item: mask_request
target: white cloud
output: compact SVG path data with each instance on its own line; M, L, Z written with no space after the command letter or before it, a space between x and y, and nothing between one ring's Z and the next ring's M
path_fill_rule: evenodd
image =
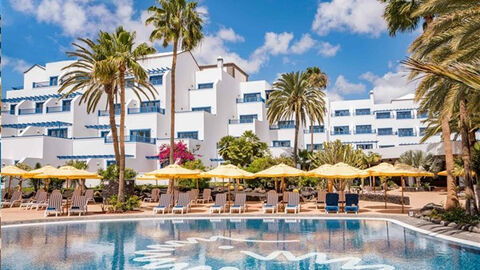
M244 37L236 33L235 32L232 28L223 28L219 30L217 36L226 41L233 42L242 42L245 40Z
M409 94L414 93L418 83L418 81L409 81L408 76L409 72L400 66L398 66L394 72L388 72L382 76L371 77L371 81L373 85L373 89L375 100L375 102L383 103L387 103L396 98Z
M290 48L292 53L297 54L301 54L311 49L316 44L316 40L312 39L310 35L310 34L307 33L302 36L300 40L296 41Z
M384 5L377 0L330 0L332 1L319 3L315 17L311 29L320 35L326 35L332 31L350 31L354 33L367 34L376 37L378 36L388 28L382 16L384 11Z
M208 24L210 20L209 17L209 12L207 6L200 5L202 6L197 6L196 10L199 14L201 19L202 19L205 24Z
M353 94L364 93L366 89L365 85L361 83L352 83L347 80L343 75L339 75L336 80L334 84L330 89L331 90L336 93L343 96L344 95Z
M342 96L334 92L328 91L327 92L327 98L331 101L337 101L344 100Z
M319 54L325 57L331 57L336 55L340 48L340 46L338 43L337 45L333 45L327 42L319 42L319 46L318 53Z
M3 67L7 67L13 69L15 72L22 73L32 66L33 65L22 59L14 58L13 58L6 56L2 56L2 63Z
M264 45L260 48L258 53L268 52L270 54L274 55L283 54L287 53L289 48L290 42L293 38L293 34L285 32L281 33L267 32L265 35L265 41Z
M379 78L378 76L369 71L367 72L366 72L360 75L360 78L364 80L368 81L372 83Z

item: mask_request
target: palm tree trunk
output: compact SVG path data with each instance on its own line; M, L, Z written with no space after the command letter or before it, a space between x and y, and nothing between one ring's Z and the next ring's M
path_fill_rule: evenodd
M119 176L118 200L119 202L123 202L124 200L125 173L125 104L125 68L120 68L120 126L119 128L120 142L119 146L120 150Z
M311 138L311 150L313 153L314 149L314 133L313 135L314 122L315 121L311 120L311 128L310 132Z
M467 213L475 215L478 213L475 197L473 184L471 172L471 156L469 138L469 131L468 118L466 106L466 99L460 100L459 109L460 113L461 129L462 155L464 171L464 176L466 187L466 207Z
M445 209L448 210L458 207L459 203L456 188L455 177L453 176L454 162L453 158L452 147L450 138L451 136L449 122L450 116L443 116L441 122L443 142L444 144L445 157L447 176L447 198L446 202Z
M120 164L120 154L118 137L118 133L116 125L115 112L115 108L113 90L111 85L110 84L109 89L105 86L107 94L107 99L109 110L109 117L110 127L112 135L112 139L114 148L115 159L117 166Z
M297 167L297 163L298 157L297 158L298 146L298 140L299 122L298 124L299 120L298 114L296 114L295 119L295 127L294 144L294 149L293 147L294 155L294 161L295 167Z
M173 45L172 67L171 68L171 98L170 111L171 109L170 115L171 119L170 132L170 149L169 158L170 164L174 164L174 149L175 127L175 85L176 71L176 67L178 40L174 40ZM174 184L172 179L169 180L169 185L168 189L169 191L173 191L174 185L173 187Z

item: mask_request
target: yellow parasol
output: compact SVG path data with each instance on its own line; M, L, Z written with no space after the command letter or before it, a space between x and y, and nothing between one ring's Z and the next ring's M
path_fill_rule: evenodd
M270 177L281 178L281 187L283 193L285 190L285 186L284 179L285 177L289 177L304 176L305 172L299 169L289 166L285 164L281 163L282 164L275 165L269 168L259 172L255 173L255 177ZM275 191L277 191L277 182L275 179Z
M464 170L463 168L459 169L455 168L453 172L453 175L456 177L463 176L464 174ZM446 171L442 171L437 174L440 176L447 176L447 171L445 170ZM471 171L473 177L474 176L476 175L475 171Z
M365 171L341 162L334 165L325 164L315 169L305 173L306 176L325 178L330 179L329 186L329 192L332 192L333 186L332 180L337 178L341 179L345 179L360 178L368 177L369 174Z
M165 167L151 172L145 173L146 176L154 176L158 179L165 178L173 179L173 183L175 186L175 179L178 178L195 178L198 174L199 176L199 171L193 170L188 169L184 168L177 164L172 164ZM172 193L173 194L174 190L174 186L172 189L169 185L170 193ZM173 200L173 195L172 197Z
M12 177L16 176L19 177L25 177L25 175L28 172L15 166L9 165L11 166L8 166L1 168L1 175L4 176L10 176L10 177L7 189L7 193L9 193L11 188ZM21 187L21 182L20 184L20 189Z

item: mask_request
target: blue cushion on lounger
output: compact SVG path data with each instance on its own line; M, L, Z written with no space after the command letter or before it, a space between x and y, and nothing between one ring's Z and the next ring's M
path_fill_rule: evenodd
M218 205L213 205L212 207L216 208L220 208L222 206Z
M288 208L292 208L297 207L296 205L287 205Z
M345 212L358 212L358 206L345 206L344 209Z
M236 208L240 208L242 206L238 205L234 205L231 207Z
M159 209L165 208L165 206L157 206L154 208Z
M47 210L56 210L56 208L52 207L48 207Z
M174 208L183 208L183 206L181 205L178 205L174 206Z
M77 206L72 206L71 209L73 210L76 209L74 210L79 209L81 209Z
M326 206L325 209L327 212L338 212L339 208L338 206Z
M273 207L273 205L271 204L266 204L265 207Z

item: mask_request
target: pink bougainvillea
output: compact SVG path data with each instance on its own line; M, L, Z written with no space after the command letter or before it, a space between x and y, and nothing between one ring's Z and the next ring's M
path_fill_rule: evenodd
M189 151L186 144L185 144L181 142L178 142L174 144L174 159L178 164L182 164L188 161L196 160L195 159L194 154ZM161 164L168 162L169 158L170 150L170 146L166 144L165 144L160 147L158 157Z

